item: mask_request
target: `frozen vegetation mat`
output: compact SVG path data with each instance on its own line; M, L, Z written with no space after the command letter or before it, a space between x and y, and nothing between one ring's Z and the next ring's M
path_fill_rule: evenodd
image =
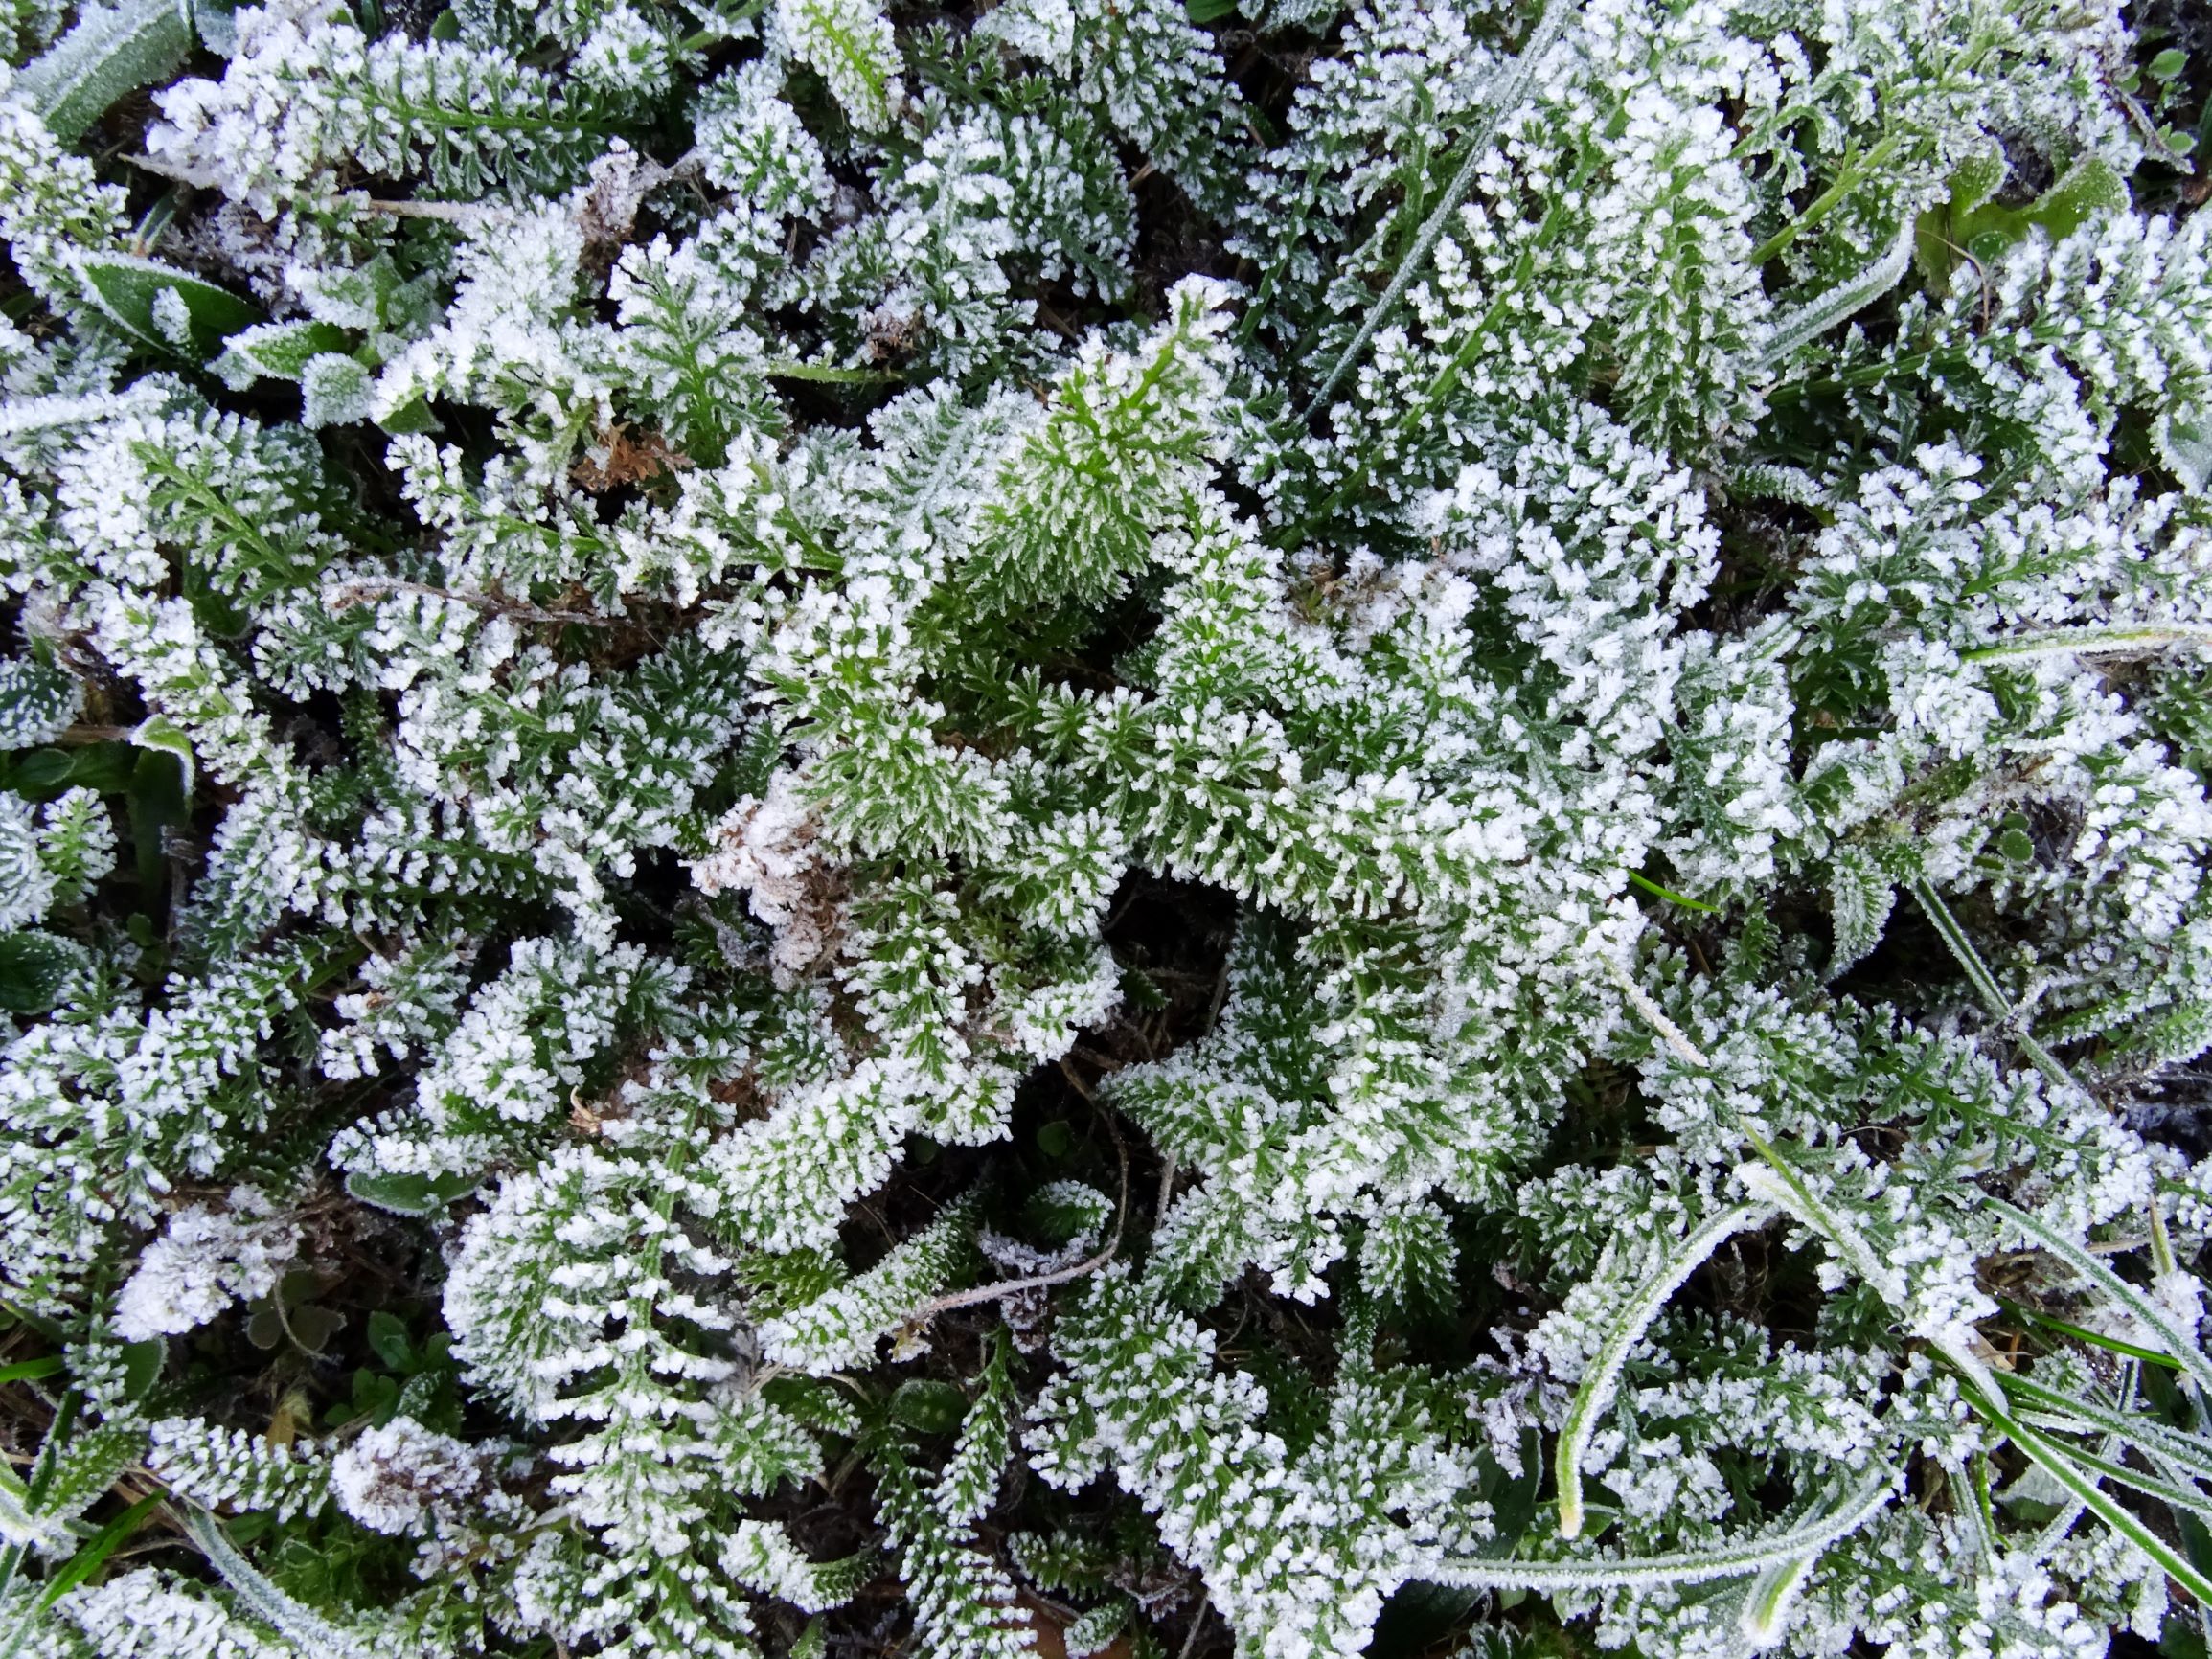
M2201 1658L2212 1590L2212 1376L2199 1268L2212 1237L2212 278L2201 159L2212 14L2170 0L554 0L0 1L0 1659L1594 1659Z

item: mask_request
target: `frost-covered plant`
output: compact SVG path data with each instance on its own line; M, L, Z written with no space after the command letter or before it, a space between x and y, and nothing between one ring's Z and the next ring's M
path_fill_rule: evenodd
M2077 0L1112 0L194 4L0 4L0 1658L1203 1654L1298 1659L1463 1638L1470 1653L2087 1655L2122 1629L2193 1652L2212 1596L2212 1383L2200 1269L2212 1236L2202 1058L2212 1045L2212 241L2188 157L2212 81L2212 37L2178 10Z

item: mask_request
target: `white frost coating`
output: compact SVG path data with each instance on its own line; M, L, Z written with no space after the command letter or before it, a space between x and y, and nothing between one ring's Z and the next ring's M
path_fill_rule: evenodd
M115 1330L125 1342L188 1332L214 1318L234 1302L269 1296L279 1277L297 1258L300 1226L257 1191L242 1187L233 1189L224 1211L194 1204L171 1216L161 1235L148 1244L116 1300Z
M771 780L765 798L744 797L712 830L717 851L690 864L694 884L709 895L730 890L749 895L749 909L775 935L769 957L781 984L791 985L834 950L840 925L833 873L824 867L817 821L790 774L780 772Z
M420 1533L437 1519L467 1519L482 1509L493 1483L494 1450L423 1428L411 1418L397 1417L383 1426L368 1428L335 1455L331 1464L331 1489L341 1511L376 1532L398 1534Z
M2190 1170L2187 1066L2212 1042L2212 216L2132 199L2155 126L2201 97L2201 53L2169 78L2116 1L1356 0L648 3L386 7L271 0L71 152L0 69L0 262L22 278L0 339L0 1303L54 1327L73 1436L42 1497L0 1480L0 1532L40 1552L97 1535L149 1469L218 1578L141 1574L121 1555L65 1599L34 1656L378 1652L489 1618L517 1649L758 1659L869 1576L899 1575L915 1659L1017 1652L1015 1565L1088 1640L1307 1659L1358 1652L1402 1584L1439 1578L1543 1590L1573 1642L1661 1659L1890 1650L1899 1659L2081 1659L2123 1626L2158 1640L2168 1584L2212 1605L2158 1507L2204 1506L2212 1443L2154 1415L2089 1336L2166 1352L2199 1383L2212 1166ZM357 1388L220 1392L265 1370L229 1307L298 1263ZM300 1570L299 1542L379 1534L368 1608ZM1063 1585L1092 1518L1143 1510L1158 1551ZM0 5L0 59L30 63L73 11ZM191 1330L163 1382L152 1396L127 1344ZM1951 957L1913 955L1939 909Z

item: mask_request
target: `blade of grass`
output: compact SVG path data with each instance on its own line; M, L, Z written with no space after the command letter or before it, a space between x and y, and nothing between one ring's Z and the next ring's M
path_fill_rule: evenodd
M1762 1205L1737 1205L1711 1218L1682 1240L1660 1263L1660 1270L1631 1291L1606 1328L1589 1361L1561 1430L1555 1456L1555 1476L1559 1496L1559 1527L1562 1537L1578 1537L1584 1521L1580 1463L1594 1428L1612 1401L1628 1355L1676 1289L1730 1237L1765 1224L1773 1212Z
M139 1499L100 1532L47 1582L36 1604L41 1611L51 1606L62 1596L90 1578L164 1500L167 1493L157 1490Z
M1331 366L1300 418L1310 424L1347 373L1353 369L1424 267L1470 188L1504 120L1518 107L1538 65L1558 39L1575 8L1566 0L1549 0L1516 58L1500 73L1465 136L1466 155L1405 257L1350 341Z
M1786 1533L1717 1546L1711 1550L1657 1556L1551 1560L1524 1560L1468 1557L1444 1558L1425 1577L1435 1582L1472 1588L1523 1588L1548 1592L1654 1584L1684 1584L1755 1574L1818 1551L1860 1527L1891 1497L1893 1472L1881 1469L1835 1505Z
M1997 1398L1985 1395L1973 1378L1967 1378L1963 1392L1972 1404L2010 1438L2015 1445L2116 1533L2144 1553L2174 1580L2203 1604L2212 1605L2212 1581L2134 1514L2104 1491L2099 1482L2078 1466L2061 1444L2008 1414Z
M2118 1354L2177 1371L2181 1369L2180 1362L2164 1352L2142 1348L2040 1312L2005 1298L1996 1299L2005 1310L2034 1325Z
M2195 1478L2212 1480L2212 1445L2141 1415L2117 1411L2094 1402L2076 1399L2011 1374L1999 1374L2000 1386L2013 1401L2041 1408L2041 1412L2022 1412L2023 1419L2039 1427L2084 1434L2102 1432L2133 1445L2155 1459L2179 1466Z
M2011 1020L2014 1012L1995 979L1973 947L1964 931L1930 882L1922 876L1904 884L1950 950L1990 1016L2001 1024ZM2087 1093L2066 1068L2025 1030L2014 1034L2018 1044L2049 1081L2087 1098Z
M1653 882L1634 872L1628 872L1628 878L1634 886L1662 899L1692 910L1711 914L1720 914L1722 907L1708 902L1693 899Z
M2074 1273L2092 1284L2157 1336L2181 1369L2198 1387L2212 1394L2212 1362L2173 1322L2166 1309L2112 1270L2105 1261L2031 1215L1994 1195L1986 1200L1990 1207L2040 1248L2064 1262Z

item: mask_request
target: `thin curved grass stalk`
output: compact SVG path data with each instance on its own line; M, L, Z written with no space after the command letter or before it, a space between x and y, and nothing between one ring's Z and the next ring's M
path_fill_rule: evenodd
M2173 1322L2169 1314L2156 1302L2120 1277L2105 1261L2014 1205L1994 1196L1987 1200L1992 1209L2045 1252L2064 1261L2071 1270L2091 1283L2154 1332L2200 1390L2212 1391L2212 1366L2197 1344Z
M2076 1419L2092 1415L2087 1409L2074 1414L2057 1410L2022 1410L2016 1413L2021 1420L2038 1428L2064 1435L2087 1435L2104 1426L2104 1419L2094 1422L2085 1422ZM2166 1466L2170 1474L2179 1467L2182 1478L2212 1479L2212 1475L2200 1473L2183 1459L2173 1456L2173 1445L2145 1435L2108 1432L2108 1441L2117 1440L2134 1446L2146 1456ZM2008 1395L2018 1395L2021 1391L2008 1386ZM2112 1457L2112 1451L2099 1454Z
M1466 136L1467 154L1382 294L1370 308L1355 335L1333 363L1300 418L1310 423L1324 406L1330 395L1356 364L1419 275L1465 196L1504 119L1517 107L1537 66L1561 35L1574 8L1564 0L1549 0L1517 57L1501 74Z
M2060 629L2029 635L1963 652L1960 660L1976 664L2020 661L2063 655L2124 654L2153 651L2182 645L2200 651L2212 650L2212 628L2182 625L2148 625Z
M1922 876L1904 884L1954 955L1974 992L1993 1019L2004 1025L2014 1018L2014 1011L1950 910L1930 882ZM2087 1097L2087 1093L2065 1066L2023 1028L2013 1033L2014 1039L2049 1081Z
M2134 1545L2201 1602L2212 1604L2212 1581L2130 1511L2103 1490L2097 1480L2082 1469L2060 1444L2007 1414L1995 1390L1985 1394L1970 1377L1967 1398L2028 1457L2124 1538Z
M2160 1351L2138 1346L2040 1312L2000 1297L2000 1305L2010 1313L2041 1328L2132 1360L2154 1364L2167 1370L2180 1371L2181 1363Z
M1699 1070L1711 1071L1713 1063L1688 1037L1620 963L1608 955L1601 958L1601 964L1630 1004L1679 1057Z
M340 1627L286 1595L239 1551L212 1513L196 1505L184 1508L183 1522L186 1533L221 1578L254 1614L308 1653L339 1659L383 1659L374 1644Z
M2041 1410L2021 1410L2021 1419L2037 1426L2060 1432L2086 1434L2101 1431L2198 1480L2212 1480L2212 1446L2148 1418L2127 1414L2091 1402L2073 1398L2008 1375L1999 1378L2007 1397L2018 1402L2032 1402Z
M1813 1556L1867 1522L1890 1496L1894 1477L1886 1470L1874 1473L1835 1506L1788 1532L1708 1550L1640 1557L1595 1558L1579 1561L1523 1561L1470 1557L1445 1558L1426 1576L1434 1582L1470 1589L1527 1589L1546 1592L1695 1583L1759 1573Z
M1760 352L1767 367L1779 367L1809 343L1842 323L1893 288L1909 268L1915 241L1913 219L1906 218L1890 250L1853 277L1780 315L1772 324Z
M1964 1468L1946 1470L1962 1481L1967 1489L1967 1498L1956 1507L1973 1535L1976 1549L1987 1561L1995 1562L2000 1553L1997 1526L1990 1490L1987 1458L1977 1454Z
M1584 1516L1580 1464L1595 1426L1613 1400L1626 1357L1676 1289L1731 1236L1764 1225L1773 1211L1761 1205L1740 1205L1716 1216L1691 1234L1666 1261L1662 1271L1639 1287L1619 1310L1588 1364L1563 1423L1555 1455L1555 1472L1559 1493L1559 1529L1563 1538L1580 1536Z
M1746 1125L1744 1132L1764 1160L1764 1164L1740 1166L1736 1178L1748 1191L1782 1207L1811 1230L1820 1235L1862 1282L1895 1304L1895 1273L1879 1259L1870 1241L1813 1190L1779 1150ZM1917 1332L1952 1364L1996 1397L1998 1389L1993 1375L1966 1341L1971 1332L1959 1327L1932 1327Z
M2087 1509L2078 1498L2070 1498L2065 1506L2040 1530L2029 1545L2028 1560L2040 1562L2061 1544ZM2139 1375L2138 1368L2132 1362L2125 1366L2118 1398L2123 1409L2132 1404ZM2108 1461L2117 1459L2125 1443L2120 1435L2108 1433L2099 1448L2098 1456ZM2170 1461L2161 1459L2155 1454L2148 1454L2170 1476L2180 1480Z
M1774 1647L1786 1632L1789 1615L1820 1556L1815 1550L1791 1560L1781 1561L1762 1571L1748 1590L1739 1616L1739 1626L1747 1644L1756 1651Z
M1813 1192L1778 1149L1747 1123L1738 1126L1764 1162L1739 1165L1735 1178L1753 1196L1786 1211L1830 1242L1848 1267L1864 1282L1880 1291L1894 1279L1863 1236ZM1630 1002L1681 1057L1703 1070L1713 1065L1618 962L1608 957L1603 961ZM1996 1383L1955 1329L1931 1329L1920 1333L1955 1365L1974 1377L1986 1379L1990 1392L1996 1393Z
M2154 1271L2161 1277L2179 1271L2178 1263L2160 1205L2155 1195L2148 1207L2149 1235Z
M2178 1513L2185 1511L2212 1520L2212 1494L2130 1468L2120 1461L2074 1448L2069 1455L2085 1469L2159 1500Z

